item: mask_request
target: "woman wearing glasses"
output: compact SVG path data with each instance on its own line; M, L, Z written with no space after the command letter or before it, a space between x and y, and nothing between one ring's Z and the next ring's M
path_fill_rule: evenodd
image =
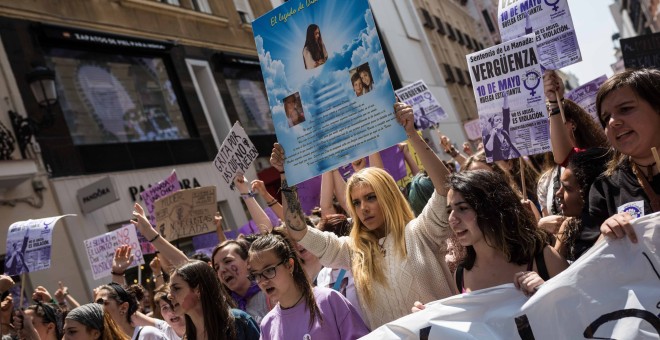
M279 302L264 318L261 324L262 339L355 339L365 335L370 332L357 311L340 293L332 289L319 287L312 288L293 247L282 233L278 231L272 231L271 233L261 236L251 244L249 255L249 271L251 277L266 294L270 300Z
M184 336L185 340L221 340L225 339L250 340L259 339L259 330L257 325L249 314L237 309L231 309L221 284L212 268L206 262L192 260L175 269L169 281L170 294L167 296L172 303L176 315L185 316L186 331Z

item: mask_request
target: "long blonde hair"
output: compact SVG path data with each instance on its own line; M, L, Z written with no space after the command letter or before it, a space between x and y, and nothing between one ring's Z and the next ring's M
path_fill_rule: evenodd
M373 189L385 222L386 235L391 235L395 243L395 255L403 259L407 256L405 241L405 226L415 217L406 199L400 191L394 179L385 171L379 168L369 167L354 174L347 182L346 195L347 202L353 202L351 193L354 188L367 185ZM354 204L348 204L350 214L353 218L353 225L349 236L353 243L352 270L356 288L358 292L369 305L373 302L373 290L372 281L387 284L385 276L381 266L382 256L379 247L377 234L364 226L358 217Z

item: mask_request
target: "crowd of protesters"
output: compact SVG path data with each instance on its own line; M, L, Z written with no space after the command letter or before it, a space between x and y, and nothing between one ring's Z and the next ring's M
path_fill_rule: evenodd
M335 170L322 175L320 207L309 217L303 211L295 186L288 185L284 168L286 156L280 144L274 144L270 164L280 172L282 197L270 197L261 181L250 182L240 174L234 181L261 233L227 240L222 238L210 257L201 261L189 257L158 233L139 204L135 204L132 224L160 252L151 264L157 286L151 295L153 309L145 308L145 289L138 284L126 285L124 275L133 258L129 246L118 247L113 260L112 281L95 289L93 302L81 305L73 296L86 296L84 292L70 292L62 283L52 294L44 287L37 287L26 310L14 310L11 296L4 299L0 308L0 328L3 338L50 339L356 339L389 322L426 307L425 303L510 282L528 297L605 237L638 240L630 223L634 217L619 208L637 201L645 214L660 211L660 170L651 148L660 148L660 70L642 69L619 72L602 84L597 96L598 121L592 120L583 108L563 97L564 89L561 79L552 71L545 72L544 79L553 154L487 163L482 144L473 151L468 143L460 153L444 135L440 141L453 162L443 162L415 130L412 107L399 102L394 105L395 118L408 135L408 144L400 145L415 176L409 185L401 189L383 166L378 153L353 163L355 172L347 181ZM273 226L252 192L261 195L283 223ZM11 276L0 276L0 292L7 292L14 284ZM411 161L408 145L413 147L424 171ZM565 123L560 118L558 107L563 106Z

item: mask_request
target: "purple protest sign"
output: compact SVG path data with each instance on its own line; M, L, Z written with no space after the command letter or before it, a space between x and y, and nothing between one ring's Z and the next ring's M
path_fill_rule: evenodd
M589 82L584 84L565 94L565 98L569 99L577 104L583 108L593 118L598 122L598 115L596 107L596 96L599 89L602 84L607 80L607 76L603 75Z
M141 193L140 194L142 198L147 209L149 221L153 225L157 224L153 213L154 211L154 204L156 200L160 198L168 195L177 191L181 189L177 176L175 171L173 170L171 174L165 180L161 181L150 187Z
M403 152L399 148L397 144L381 151L380 152L381 157L385 170L397 181L405 177L407 173ZM343 178L346 180L355 172L351 164L343 166L338 169ZM369 166L368 161L367 157L367 166Z
M320 205L321 176L317 176L310 179L300 183L296 185L297 189L298 197L302 208L305 214L309 215L314 208Z
M245 235L257 234L261 232L260 231L258 227L254 221L250 220L249 222L237 230L237 233Z
M399 89L395 91L397 96L408 105L412 106L414 114L414 125L417 130L423 130L433 126L437 126L440 122L448 117L435 97L424 82L422 79Z
M269 218L271 222L271 223L274 227L279 225L281 223L280 219L270 207L267 207L263 209L266 214Z

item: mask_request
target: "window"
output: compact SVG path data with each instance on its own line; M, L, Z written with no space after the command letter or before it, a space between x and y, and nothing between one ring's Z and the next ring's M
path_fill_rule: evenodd
M248 24L249 24L253 21L254 17L252 10L247 0L233 0L234 4L241 20L241 23Z
M454 68L455 72L458 79L457 83L461 85L465 85L466 84L464 79L463 72L460 68L456 67Z
M433 21L433 20L430 14L426 9L422 8L419 10L421 10L423 18L423 25L428 28L430 29L434 29L435 27Z
M172 5L179 6L180 6L180 1L178 0L160 0L160 2Z
M468 86L472 86L470 75L468 71L464 71L465 73L466 85Z
M495 33L496 32L495 27L492 21L489 13L487 10L483 10L482 13L485 21L488 28L491 33Z
M58 74L56 84L61 108L74 145L126 143L188 139L190 135L162 57L140 57L117 54L105 54L97 52L53 49L47 57L50 67Z
M191 0L194 10L200 12L209 14L213 14L212 13L208 0ZM177 1L179 0L174 0Z
M459 29L456 29L456 34L458 39L458 43L461 45L464 45L463 34Z
M470 36L466 33L465 32L465 37L466 47L469 49L473 49L472 40Z
M237 112L238 119L248 135L274 135L275 133L273 122L270 116L270 109L261 72L259 68L242 67L230 67L228 66L223 68L224 77L232 100Z
M450 40L456 41L456 37L455 32L451 24L447 23L446 25L448 33L448 36Z
M441 35L445 35L447 34L443 23L439 17L435 16L436 26L437 26L437 30Z
M446 75L445 79L447 83L451 83L455 82L454 73L453 75L452 67L449 65L445 63L443 64L445 71Z

